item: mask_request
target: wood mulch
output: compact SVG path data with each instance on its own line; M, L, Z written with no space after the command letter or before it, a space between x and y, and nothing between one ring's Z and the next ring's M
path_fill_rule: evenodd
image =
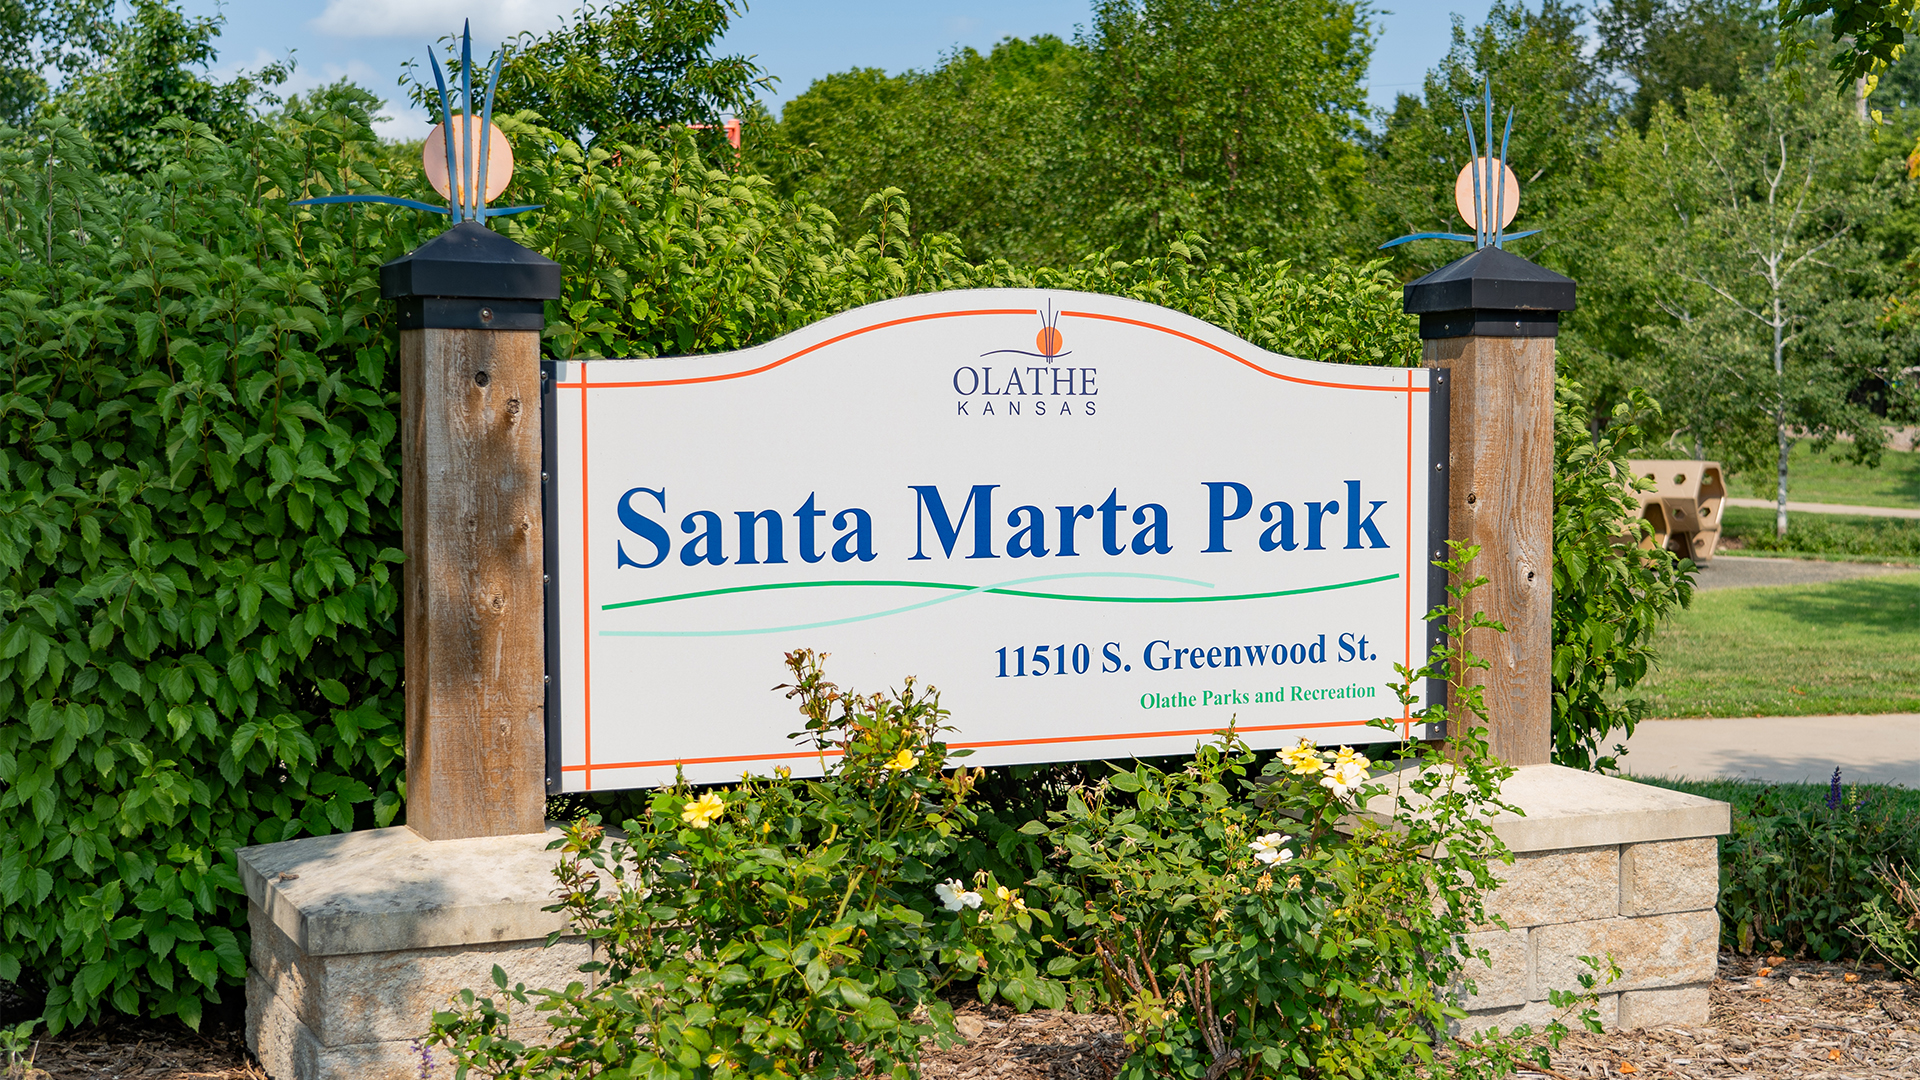
M237 1029L196 1033L179 1024L126 1022L96 1025L40 1040L33 1056L33 1068L49 1080L269 1080L245 1050L242 1033ZM30 1072L20 1080L43 1080Z
M1878 967L1793 961L1769 965L1768 958L1740 957L1723 951L1711 993L1709 1025L1705 1027L1673 1027L1600 1035L1570 1035L1551 1059L1555 1078L1681 1078L1763 1077L1790 1080L1886 1080L1920 1077L1920 985L1895 980Z
M1920 1080L1920 985L1897 981L1870 967L1790 961L1767 968L1766 960L1722 953L1707 1027L1670 1027L1602 1035L1571 1034L1552 1056L1552 1072L1522 1071L1521 1078L1564 1080L1702 1080L1737 1077L1789 1080ZM1116 1018L1041 1010L1027 1014L970 1003L958 1010L957 1022L967 1043L925 1056L921 1074L930 1080L1110 1080L1126 1055ZM236 1028L194 1033L176 1025L124 1023L87 1028L39 1042L34 1064L50 1080L268 1080L246 1053Z
M1920 1080L1920 985L1892 980L1882 969L1789 960L1758 976L1767 961L1722 953L1706 1027L1670 1027L1600 1035L1570 1034L1551 1055L1552 1073L1522 1070L1521 1080L1640 1080L1738 1077L1794 1080ZM1039 1011L1024 1016L971 1004L959 1010L958 1021L969 1043L925 1057L921 1073L931 1080L1109 1080L1126 1054L1116 1019Z

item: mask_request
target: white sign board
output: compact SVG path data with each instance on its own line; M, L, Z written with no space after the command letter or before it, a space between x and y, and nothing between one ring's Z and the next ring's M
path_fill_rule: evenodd
M1416 722L1390 733L1364 726L1375 717L1409 718L1387 685L1427 657L1432 457L1428 370L1322 364L1274 355L1181 313L1115 297L1040 290L981 290L924 295L867 306L743 352L669 359L557 362L550 407L550 533L557 545L559 787L595 791L667 783L679 767L692 782L722 782L780 766L817 773L820 758L788 737L803 721L781 693L784 653L805 646L830 654L828 677L862 692L896 686L909 674L938 689L973 765L1187 753L1231 722L1256 747L1427 736Z

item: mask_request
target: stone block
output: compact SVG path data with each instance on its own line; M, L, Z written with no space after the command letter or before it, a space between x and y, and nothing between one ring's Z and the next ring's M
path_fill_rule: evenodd
M1710 909L1716 907L1720 882L1716 839L1706 838L1646 842L1625 845L1621 850L1619 903L1621 915L1637 916Z
M1498 1026L1503 1032L1523 1023L1528 1025L1537 1033L1556 1018L1573 1031L1584 1030L1578 1020L1578 1008L1570 1013L1554 1007L1544 999L1515 1007L1471 1012L1465 1019L1455 1022L1454 1033L1466 1036ZM1595 1008L1604 1027L1611 1031L1618 1026L1620 993L1599 995Z
M590 979L577 969L591 959L591 949L583 941L564 939L547 949L545 941L499 942L418 950L311 957L302 955L256 906L249 905L253 943L250 982L260 981L302 1021L324 1047L416 1038L426 1030L435 1011L445 1008L450 997L461 989L492 990L491 971L497 963L506 973L510 983L557 989ZM515 1005L512 1014L518 1035L524 1039L545 1028L530 1005Z
M270 1080L422 1080L450 1080L454 1070L446 1060L434 1060L425 1068L419 1051L410 1040L327 1046L260 980L248 979L247 1040Z
M1536 927L1530 932L1535 978L1533 996L1536 1001L1545 999L1549 990L1579 990L1579 976L1589 970L1578 958L1592 955L1603 962L1610 953L1623 971L1619 981L1595 987L1611 992L1711 982L1717 965L1719 922L1715 910L1691 912L1600 920Z
M1525 813L1502 812L1490 821L1496 834L1515 852L1549 851L1714 836L1728 832L1731 812L1726 803L1600 774L1553 765L1534 765L1519 768L1501 786L1500 797ZM1387 808L1397 805L1394 788L1411 777L1412 767L1380 776L1390 794L1369 805L1365 813L1384 823L1392 823ZM1405 797L1417 807L1422 798L1408 791Z
M295 839L236 851L242 881L250 900L307 956L381 952L489 942L535 940L565 926L562 915L542 910L551 905L559 854L547 846L562 835L558 828L539 834L427 842L405 826Z
M547 948L548 933L566 927L562 914L541 910L552 904L558 855L547 846L560 832L428 843L404 827L297 840L239 850L238 863L249 900L248 1042L274 1080L419 1080L423 1060L413 1041L426 1033L432 1017L459 989L491 990L493 966L501 966L511 982L556 988L588 980L577 968L593 956L587 943L566 938ZM515 1037L532 1042L552 1033L530 1004L514 1007ZM428 1076L451 1076L450 1070L435 1067Z
M1462 976L1475 982L1477 993L1463 1002L1463 1006L1470 1011L1503 1008L1527 1004L1530 999L1532 976L1526 929L1504 931L1494 930L1465 935L1468 949L1484 948L1489 952L1490 967L1473 958L1466 959Z
M1503 883L1485 899L1488 913L1503 916L1510 928L1610 918L1618 914L1619 848L1600 847L1517 853L1513 864L1492 863L1491 868Z
M1620 995L1619 1024L1622 1029L1651 1028L1675 1025L1704 1026L1709 1020L1709 984L1702 984L1626 991Z

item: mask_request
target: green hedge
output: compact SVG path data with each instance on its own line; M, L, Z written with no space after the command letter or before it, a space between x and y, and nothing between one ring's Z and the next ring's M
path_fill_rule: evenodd
M376 268L437 231L425 214L366 207L290 210L288 199L350 190L430 197L407 154L374 138L365 93L342 88L291 105L224 144L178 121L162 167L140 178L101 175L87 136L57 115L0 135L0 429L0 957L0 982L34 974L49 987L46 1018L54 1031L113 1010L194 1022L245 976L245 903L230 856L233 847L402 821L397 380L391 308L378 300ZM509 122L523 161L507 201L546 203L547 209L501 227L567 266L567 296L548 311L554 355L662 355L744 347L853 306L906 293L961 287L1027 285L1118 293L1179 308L1267 347L1336 362L1406 364L1419 355L1412 322L1399 313L1398 283L1373 266L1311 275L1255 259L1216 264L1191 240L1158 259L1127 263L1097 257L1057 271L969 263L947 238L910 236L905 198L889 191L869 203L870 228L848 242L823 210L776 200L765 180L706 168L691 147L589 154L523 122Z

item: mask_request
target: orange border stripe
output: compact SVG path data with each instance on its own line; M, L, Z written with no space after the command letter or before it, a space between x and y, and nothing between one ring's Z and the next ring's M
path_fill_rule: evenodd
M586 768L587 788L591 790L592 760L591 733L591 633L590 572L591 556L590 531L586 517L587 508L591 503L588 480L588 396L583 389L580 401L581 457L580 464L583 505L582 535L583 561L581 572L584 647L582 659L583 703L583 751Z
M1218 734L1228 731L1225 726L1162 731L1071 736L1042 739L1004 740L948 743L949 750L1127 740ZM562 772L590 772L604 770L757 761L792 760L819 757L823 752L815 750L772 754L667 759L564 767ZM1356 727L1371 724L1372 719L1335 722L1235 727L1238 732L1262 732ZM844 751L824 751L825 756L840 756Z
M1121 323L1155 330L1178 337L1218 353L1261 373L1283 381L1330 388L1401 393L1427 393L1426 387L1412 387L1410 378L1408 387L1340 383L1297 378L1272 371L1221 347L1189 334L1155 324L1123 317L1088 312L1062 311L1061 315Z
M583 369L582 382L556 384L561 387L626 388L686 385L724 381L763 373L832 344L876 330L927 320L956 317L986 315L1036 315L1036 309L978 309L935 313L899 318L852 330L822 341L757 368L739 372L679 379L586 383ZM676 359L688 359L692 357L676 357Z

